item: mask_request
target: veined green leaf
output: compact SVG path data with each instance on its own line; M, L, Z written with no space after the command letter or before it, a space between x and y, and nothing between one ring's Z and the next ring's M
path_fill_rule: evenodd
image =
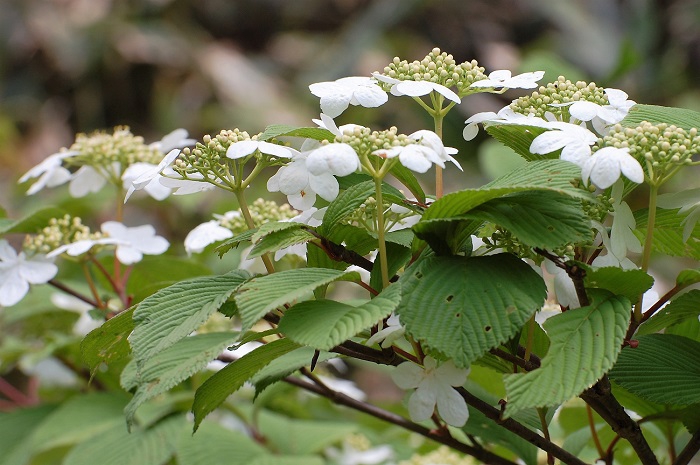
M231 394L238 390L249 379L273 360L299 347L298 345L287 339L279 339L264 345L236 360L212 376L196 391L192 408L195 417L194 430L196 431L203 419L223 402Z
M256 389L256 398L268 387L273 384L290 375L301 368L310 365L317 351L311 347L301 347L275 359L257 373L251 380ZM317 359L317 363L323 362L330 359L338 356L337 354L321 351Z
M654 230L652 245L653 250L667 255L692 258L696 260L700 260L700 221L696 224L687 241L684 241L683 237L684 225L681 223L685 217L684 215L678 215L678 209L657 209ZM648 219L648 209L642 209L634 212L636 224L636 228L633 232L643 243L646 236L646 232Z
M13 220L8 222L3 221L0 225L0 235L16 233L36 233L42 228L48 225L48 221L53 218L62 218L66 213L66 211L60 208L54 207L49 207L40 209L17 220Z
M169 462L175 451L175 443L186 423L184 416L177 416L166 420L149 429L128 433L123 423L116 425L91 439L80 444L71 450L62 463L66 465L93 465L98 458L100 465L122 465L127 463L131 465L163 465Z
M139 406L150 399L165 392L202 369L227 347L235 342L238 338L238 333L207 333L186 337L147 360L139 372L133 359L123 371L121 377L121 386L128 390L138 387L133 397L124 410L128 426L132 424L134 415Z
M339 194L328 206L323 219L323 224L318 227L319 234L326 235L331 234L336 226L364 203L370 196L374 195L375 190L374 181L369 180L351 186Z
M680 287L685 287L689 286L693 284L700 283L700 269L688 269L680 272L676 279L676 285Z
M306 127L299 127L277 124L267 126L262 134L257 139L261 141L268 141L274 138L283 136L292 137L296 137L313 139L321 141L326 140L332 141L335 139L335 135L331 131L322 128Z
M544 158L558 158L558 151L551 154L544 155L534 154L530 152L529 148L535 138L547 130L542 127L507 124L495 124L486 124L485 129L489 134L504 145L512 149L526 160L531 161L541 160Z
M548 319L543 326L550 337L551 345L547 356L542 359L541 367L529 373L505 375L504 380L508 397L506 415L510 416L524 408L552 406L557 405L577 395L604 375L613 365L619 353L631 315L631 303L626 297L613 295L603 291L591 292L592 302L589 306L568 311Z
M694 289L677 297L661 309L653 316L639 327L636 335L641 335L654 333L666 328L682 323L689 320L696 320L700 314L700 290Z
M650 334L637 337L639 343L636 348L625 347L609 375L611 379L627 390L645 399L663 404L690 405L700 402L700 342L683 337L669 334Z
M303 268L278 272L273 274L254 278L241 287L235 297L242 323L242 331L247 331L261 318L267 313L283 305L300 299L309 298L316 288L338 280L355 280L360 278L356 272L350 272L321 268Z
M181 282L159 291L141 302L135 311L133 317L136 326L129 339L134 352L134 357L138 366L142 367L147 360L188 335L206 321L250 276L246 271L235 270L223 275L197 278Z
M134 308L128 310L107 321L102 325L89 333L81 343L81 355L83 360L93 372L101 363L110 364L122 359L127 356L132 351L127 338L134 328L134 323L132 319Z
M228 239L219 244L214 250L216 251L220 258L232 249L237 248L240 243L244 242L251 241L253 235L257 232L257 228L255 229L246 231Z
M458 367L467 367L488 350L501 344L514 336L535 311L541 307L546 297L546 287L541 277L524 262L509 253L482 257L453 257L431 256L417 262L409 268L399 281L402 285L402 301L396 311L409 334L432 349L437 350L453 360Z
M633 128L639 126L640 122L647 121L655 124L664 123L671 124L684 129L688 130L692 128L700 128L700 112L682 108L660 106L654 105L637 104L631 107L626 117L620 122L623 126Z
M294 342L321 350L328 350L375 324L381 319L389 315L397 306L401 298L400 284L395 283L384 290L371 300L358 306L354 306L331 300L316 300L299 303L288 310L281 320L278 329Z
M487 418L484 414L472 407L469 407L470 412L468 422L461 429L466 433L481 438L485 443L492 444L499 444L516 453L518 457L523 460L526 465L537 465L537 448L532 444L513 433L499 426Z
M636 302L642 294L652 287L655 279L643 271L638 269L625 270L617 267L604 267L587 272L584 281L586 288L594 288L605 289L615 294L625 296L632 302Z
M389 172L411 192L418 202L425 203L425 194L420 184L416 178L414 173L400 163L396 163Z
M307 230L308 226L298 223L285 223L292 226L284 228L271 232L258 241L248 254L248 258L254 258L262 255L266 253L275 252L279 250L290 246L307 242L316 238L311 232Z
M196 434L192 436L191 431L185 430L176 443L177 465L205 465L228 464L249 464L254 457L266 454L266 450L252 439L242 433L230 430L214 422L206 422L201 425Z
M206 276L212 274L211 270L205 266L183 258L162 255L160 256L145 256L138 266L134 267L129 277L127 288L127 293L134 296L131 303L137 303L161 289L183 280L201 276Z

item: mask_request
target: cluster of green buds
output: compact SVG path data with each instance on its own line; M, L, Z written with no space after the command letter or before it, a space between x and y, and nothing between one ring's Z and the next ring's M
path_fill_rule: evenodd
M604 192L600 192L594 201L582 201L582 208L586 215L593 220L601 223L614 209L613 203L617 200L612 198ZM594 187L591 183L591 187Z
M275 202L259 198L248 207L254 224L259 225L271 222L286 221L296 216L297 212L291 208L288 204L279 205ZM235 234L243 233L249 229L244 218L240 214L239 210L216 217L219 223L223 227L229 229Z
M236 142L255 140L256 136L251 137L248 133L237 128L231 130L222 130L219 134L212 136L208 134L203 137L202 142L197 142L193 149L187 148L183 149L179 158L175 161L174 170L185 179L191 178L193 174L203 175L205 180L213 177L226 181L233 173L229 172L233 160L227 158L226 154L229 147Z
M512 253L521 258L531 259L537 263L541 262L541 257L532 250L532 248L524 244L515 236L509 231L497 225L491 223L487 223L478 231L478 237L482 238L485 245L490 249L501 249L506 252Z
M365 155L381 149L386 150L393 147L406 146L417 143L417 141L403 134L399 134L397 127L392 127L386 130L380 131L373 131L367 127L355 126L353 129L344 131L342 135L336 137L335 142L349 144L360 156Z
M157 149L145 143L143 137L134 135L127 126L117 126L111 135L104 131L99 131L89 134L78 134L75 141L68 151L77 153L76 155L66 160L66 164L76 166L86 165L110 171L115 163L119 164L121 170L134 163L141 162L156 164L163 158L163 154Z
M543 118L547 112L554 114L559 119L569 121L568 106L550 106L554 104L563 104L581 101L586 101L601 105L607 105L609 102L604 90L592 82L588 83L581 81L574 83L560 75L557 80L541 87L530 95L521 97L515 100L510 104L510 108L517 113L527 115L532 115Z
M619 148L629 148L629 153L647 167L647 174L650 184L658 186L670 178L682 167L693 163L692 156L700 151L700 136L696 127L689 130L665 123L655 124L645 121L635 128L624 127L620 124L614 125L609 134L602 138L602 144L598 144L593 150L599 149L599 147L608 146Z
M26 252L37 254L45 254L63 245L76 242L82 240L95 240L103 237L102 232L91 232L89 227L82 224L81 218L67 214L60 218L54 218L50 219L47 226L42 228L40 232L34 235L29 235L25 237L23 248Z
M485 69L479 66L476 60L465 62L458 64L451 54L444 53L438 48L434 48L426 57L419 61L408 62L397 57L384 69L384 74L389 77L403 81L428 81L448 87L456 87L458 96L463 96L473 92L469 87L474 82L487 78L484 73ZM391 86L384 83L380 83L387 91Z

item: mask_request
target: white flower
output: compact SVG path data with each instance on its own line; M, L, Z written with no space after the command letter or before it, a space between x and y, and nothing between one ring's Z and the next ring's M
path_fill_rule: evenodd
M323 217L326 211L327 207L319 209L311 207L298 215L286 221L304 224L314 227L319 226L322 222ZM306 259L307 251L307 247L306 243L299 243L276 251L274 258L277 262L287 255L296 255L302 258Z
M547 260L545 263L545 270L553 276L554 291L557 298L557 302L564 307L569 307L570 309L581 308L574 284L572 280L564 269L558 267L551 261Z
M398 157L401 164L415 172L424 173L428 171L433 163L445 169L445 161L451 161L461 170L461 165L449 154L456 153L455 149L444 147L441 140L433 131L421 130L407 136L419 143L402 146L396 146L389 149L381 149L371 152L375 155L390 158Z
M549 122L533 115L524 115L513 111L509 106L506 106L497 113L491 112L483 112L475 114L465 121L466 126L463 132L464 139L468 141L474 139L478 133L478 124L486 122L500 124L511 124L532 126L541 127L549 127Z
M184 241L184 246L187 253L189 255L193 253L201 253L205 247L211 244L234 236L231 230L220 225L219 221L215 220L211 220L199 225L189 232Z
M37 165L32 168L21 177L18 182L23 183L32 178L40 178L27 190L27 195L32 195L39 191L45 187L54 187L68 182L71 178L71 172L61 165L64 159L77 155L80 152L71 151L52 154Z
M534 154L547 154L562 149L560 159L571 162L581 167L589 160L591 152L591 146L597 141L598 137L592 132L584 127L574 124L559 122L550 122L547 126L551 130L537 136L531 144L529 150Z
M342 143L332 143L320 147L310 152L306 160L306 164L310 173L318 176L328 173L338 176L346 176L360 169L360 160L355 151L350 145Z
M166 153L174 149L181 149L185 147L195 145L196 141L195 139L188 138L188 132L182 128L174 130L165 136L159 141L149 144L149 147L153 148L163 153Z
M174 178L163 176L158 178L158 182L165 187L173 190L172 195L186 195L215 189L215 185L211 183L204 181L204 176L200 173L195 173L188 175L188 179L178 178Z
M608 98L609 104L602 107L597 116L609 124L614 124L623 120L629 112L630 108L636 104L636 102L628 99L628 94L621 90L612 88L605 88L605 92Z
M47 257L54 257L64 252L72 256L77 256L86 252L95 245L116 245L116 258L125 265L130 265L140 261L144 254L157 255L164 253L169 247L168 241L164 238L155 234L155 229L150 225L144 225L136 227L127 227L117 221L108 221L101 225L101 231L109 237L93 240L83 240L61 246L49 253Z
M688 213L681 223L684 225L683 237L685 242L689 239L697 223L700 219L700 187L693 189L688 189L675 193L663 194L658 197L658 207L666 209L679 208L678 215Z
M400 80L383 75L379 73L373 73L373 76L378 80L392 85L390 92L396 96L405 96L418 97L430 94L433 91L458 104L461 102L459 96L454 92L443 85L428 81L424 81Z
M449 161L456 165L461 171L463 171L462 167L452 155L458 153L457 149L450 147L445 147L442 141L438 135L432 131L426 130L419 130L407 136L419 142L419 144L428 148L435 152L443 162Z
M611 186L623 174L629 179L636 183L642 183L644 180L644 172L641 165L634 157L629 154L629 148L604 147L593 154L582 166L582 179L587 185L589 178L598 188L605 189Z
M641 245L638 240L634 243L635 238L630 238L626 235L631 233L631 231L625 233L624 229L630 227L629 219L625 220L625 213L622 214L623 225L618 227L619 229L615 231L615 235L608 236L606 229L603 225L597 222L592 222L592 226L600 234L604 249L608 252L604 255L600 255L594 259L591 265L596 268L605 267L616 267L624 269L637 269L636 265L627 256L628 247L633 251L641 252ZM613 246L613 238L616 242ZM634 220L632 216L633 224Z
M343 442L342 449L332 448L326 448L325 455L338 465L376 465L381 464L392 458L394 454L391 446L385 445L367 449L357 449L347 440Z
M226 157L232 159L237 159L242 158L251 154L257 150L262 153L281 158L291 158L296 151L288 147L263 141L249 140L232 143L228 148L226 153Z
M67 294L59 293L52 293L50 299L53 304L59 308L78 313L80 316L72 328L75 335L85 336L91 331L101 326L102 322L95 319L90 316L89 311L93 309L93 306L77 298Z
M28 292L31 284L40 284L48 282L56 275L58 268L51 260L42 255L36 255L28 259L23 252L17 253L6 240L0 240L0 306L12 306L19 302Z
M400 323L398 315L393 314L386 320L386 327L378 331L367 340L365 344L369 346L379 343L382 348L389 348L397 340L401 338L405 333L405 328Z
M557 107L570 106L569 113L572 117L580 121L591 122L595 130L600 134L604 134L609 126L623 120L631 107L637 103L627 99L628 95L624 91L607 87L605 90L610 104L602 106L588 101L577 101L550 105Z
M91 193L95 193L102 189L107 182L107 180L104 175L91 166L83 165L72 175L69 187L69 192L72 197L77 198L83 197ZM118 172L120 168L118 161L112 164L112 169Z
M530 89L539 87L537 81L541 80L546 72L542 71L530 72L520 74L515 76L511 76L511 71L507 70L498 70L490 73L488 79L477 81L471 84L470 87L483 88L517 88Z
M402 389L416 389L409 398L408 406L411 419L417 422L429 419L434 412L436 405L438 412L444 421L453 426L460 427L465 424L469 416L469 411L465 401L452 387L462 386L466 381L469 370L457 368L452 361L445 362L438 367L436 360L429 356L424 358L424 368L412 363L404 363L398 366L391 374L393 381Z
M371 108L380 106L388 101L388 97L385 91L372 78L366 77L347 77L333 81L311 84L309 88L312 94L320 98L320 105L323 113L333 118L338 116L347 109L350 104Z
M124 202L128 200L135 190L139 190L144 188L154 180L158 181L161 176L161 172L172 164L176 160L180 153L180 149L173 149L165 155L158 165L152 166L147 170L141 171L139 175L130 182Z
M145 174L149 174L158 166L153 164L144 162L139 162L129 165L122 175L123 186L128 186L127 198L134 192L133 182L141 176ZM142 188L153 198L157 200L163 200L169 196L171 192L171 189L164 186L159 182L159 175L154 177L146 184Z

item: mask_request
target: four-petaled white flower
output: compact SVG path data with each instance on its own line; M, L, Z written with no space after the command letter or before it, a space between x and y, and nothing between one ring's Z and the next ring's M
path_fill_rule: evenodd
M167 134L159 141L149 144L149 147L153 148L163 153L167 153L174 149L181 149L190 146L194 146L197 140L187 137L189 136L187 130L180 128L174 130L168 134Z
M402 146L397 146L386 149L381 149L371 152L375 155L387 158L391 158L398 157L401 164L407 168L419 173L424 173L428 171L433 163L445 169L445 162L449 161L453 163L461 170L461 166L451 154L457 153L456 149L445 147L439 137L434 132L426 130L420 130L409 135L408 137L417 141L419 143Z
M333 118L338 116L347 109L350 104L371 108L380 106L388 101L388 97L386 93L377 83L374 79L367 77L346 77L334 81L322 82L309 85L309 88L312 94L320 98L320 105L323 113Z
M27 190L27 195L32 195L46 187L55 187L63 184L67 182L71 179L71 174L69 170L62 166L63 160L79 154L75 151L58 152L51 155L22 175L18 182L23 183L32 178L38 178L36 182Z
M401 338L405 333L405 329L400 323L398 315L392 314L386 321L386 327L378 331L367 340L365 344L369 346L379 343L382 348L389 348L397 340Z
M166 168L171 166L180 154L180 149L176 148L167 153L158 165L150 165L149 169L138 170L140 171L136 177L132 179L131 177L133 173L129 173L128 177L131 181L128 187L124 202L128 200L135 190L140 190L153 183L158 183L162 173ZM127 185L126 179L125 181L124 185Z
M531 115L524 115L513 111L509 106L506 106L497 113L491 112L483 112L475 114L465 121L466 126L462 133L465 140L469 141L475 138L479 129L478 124L486 122L500 124L510 124L541 127L548 128L550 123L544 119Z
M138 162L129 165L122 175L122 181L124 186L128 186L127 198L134 192L133 182L141 176L146 174L150 174L157 165L144 162ZM159 176L156 176L149 182L143 186L143 190L156 200L163 200L169 196L172 190L164 186L159 181Z
M466 381L470 369L457 368L452 361L447 361L438 366L436 360L429 356L424 358L424 368L412 363L404 363L398 366L391 374L393 380L401 389L408 389L415 388L408 401L408 407L411 419L416 422L427 420L433 415L436 405L438 412L444 421L453 426L460 427L465 424L469 416L469 411L465 401L453 387L462 386Z
M291 158L296 151L296 150L276 144L263 141L247 140L233 143L228 148L226 154L227 158L234 159L239 159L247 156L257 151L280 158Z
M548 131L537 136L531 144L529 150L535 154L547 154L562 149L560 158L565 161L569 161L581 167L589 160L591 152L591 146L597 141L598 137L592 132L584 127L574 124L562 122L549 122L546 127L553 130Z
M17 253L6 240L0 240L0 306L12 306L22 300L29 290L31 284L42 284L47 282L55 276L58 270L57 266L49 259L42 255L36 255L28 259L23 252Z
M605 134L609 126L623 120L631 107L637 103L627 99L628 95L622 90L611 88L606 88L605 92L608 98L609 104L601 106L593 102L585 101L575 101L564 103L559 103L551 104L551 106L558 107L569 106L569 114L578 121L591 122L594 129L600 134Z
M229 229L221 225L219 218L200 224L188 233L184 241L184 246L188 255L195 253L200 253L209 245L228 238L233 237L233 232ZM224 214L221 218L231 218L236 216L240 216L240 212L236 211L231 211Z
M155 229L150 225L145 225L134 227L127 227L121 223L114 221L109 221L101 224L101 231L109 237L93 240L83 240L61 246L51 252L46 256L51 258L66 252L69 256L77 256L86 252L95 245L116 245L116 258L125 265L130 265L141 261L144 254L151 255L158 255L164 253L169 247L169 243L165 238L156 235Z
M530 89L539 87L537 81L541 80L545 73L544 71L528 72L513 76L509 70L498 70L490 73L488 79L476 81L469 86L473 88L507 88L511 89L515 88Z
M629 153L629 148L603 147L596 152L582 165L582 180L587 184L589 179L598 187L602 189L609 187L619 179L622 174L632 181L638 184L644 182L644 172L642 167L638 161Z
M435 92L458 104L462 101L454 91L443 85L429 81L400 80L378 73L373 73L373 76L378 80L386 83L392 85L390 92L395 96L405 96L418 97L430 94L431 92Z

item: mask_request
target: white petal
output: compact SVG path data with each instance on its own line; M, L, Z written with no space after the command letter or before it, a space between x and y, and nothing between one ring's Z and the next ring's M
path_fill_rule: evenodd
M416 388L423 379L424 371L421 367L413 363L405 362L398 366L391 373L391 378L398 387L405 390L406 389Z
M277 176L278 191L288 195L297 193L308 186L310 174L306 169L306 164L304 160L295 161L279 169Z
M440 417L449 425L457 427L462 427L467 421L469 417L469 410L463 397L455 390L446 386L440 390L437 396L437 407Z
M638 161L633 157L628 154L625 156L621 156L619 160L620 168L622 172L627 178L636 183L640 184L644 182L644 172L642 167Z
M368 108L374 108L380 106L388 101L388 96L386 92L381 89L378 85L375 84L371 85L367 85L358 87L353 94L354 99L362 106Z
M24 261L20 268L20 273L23 279L32 284L40 284L45 283L52 279L57 274L58 268L54 263L40 257L34 257L30 260Z
M426 95L433 91L434 89L430 82L424 81L401 81L395 85L392 89L392 93L396 92L400 95L405 95L415 97Z
M462 386L466 381L469 371L468 369L460 368L457 367L452 360L449 360L438 367L435 372L435 376L443 383L450 386Z
M432 83L433 90L442 95L448 99L458 104L462 102L461 101L458 95L450 89L440 84Z
M408 407L411 419L416 422L427 420L433 415L436 403L437 402L436 395L433 391L426 389L418 389L409 397Z
M194 228L186 237L184 241L185 250L189 254L202 252L205 247L213 243L232 237L234 232L222 226L215 220L211 220L211 221L201 224Z
M232 159L237 159L242 158L251 154L259 148L260 142L251 140L241 141L231 144L228 148L226 153L226 157Z
M0 262L13 262L11 263L17 262L18 256L14 248L4 239L0 239Z
M293 207L298 210L304 211L312 208L316 200L316 193L309 189L306 191L302 190L300 193L292 194L287 196L289 204Z
M291 158L293 153L292 149L280 145L262 141L263 142L259 142L259 146L258 149L263 153L274 156L282 158Z
M598 113L602 108L601 106L596 104L592 102L584 101L575 102L571 105L569 110L571 115L581 121L591 121Z
M309 176L309 184L312 190L329 202L334 200L338 196L339 190L339 186L338 182L333 175L327 173L317 176Z
M564 147L569 140L562 131L558 131L548 131L537 136L530 145L530 152L536 154L546 154L551 153Z
M82 166L79 170L75 172L69 186L69 191L72 197L79 198L83 197L90 193L98 192L106 183L106 179L93 168L89 166Z
M29 290L29 283L20 277L18 273L10 271L0 271L0 306L11 306L17 304L26 295Z
M126 265L130 265L139 262L143 258L143 254L138 250L132 246L124 245L119 245L116 250L116 257L122 264Z
M320 101L320 106L323 113L333 118L337 117L345 111L348 107L351 99L351 95L347 94L338 94L330 96L322 97Z
M472 124L467 124L463 131L463 137L466 141L470 141L474 139L478 133L479 129L478 124L474 123L470 123Z
M432 164L425 156L418 146L410 145L403 148L399 154L399 159L402 165L411 170L420 173L424 173L428 171Z

